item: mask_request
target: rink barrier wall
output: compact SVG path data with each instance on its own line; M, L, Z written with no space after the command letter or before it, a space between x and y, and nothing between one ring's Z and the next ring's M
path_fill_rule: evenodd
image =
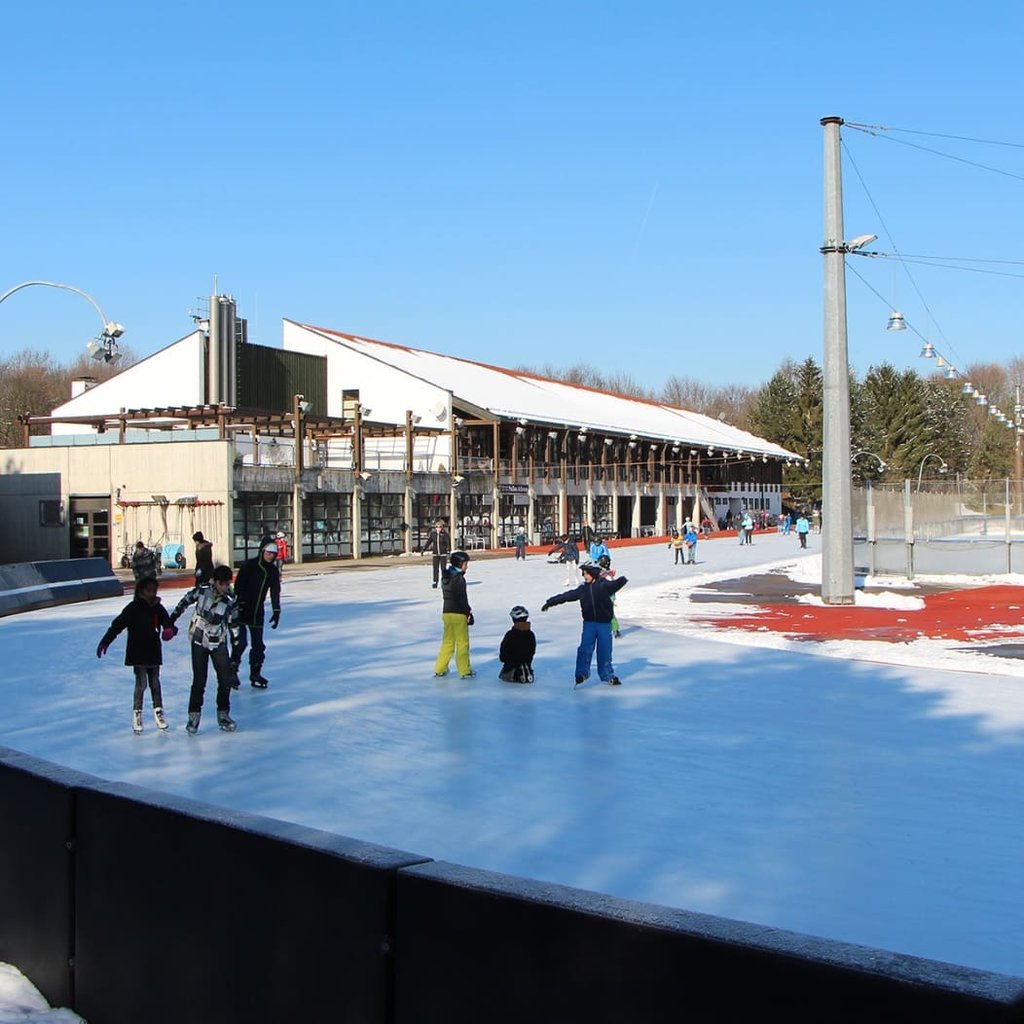
M1024 1021L1024 979L966 968L454 865L296 825L99 779L0 747L0 958L20 968L54 1005L70 1006L93 1024L154 1024L344 1020L389 1024L610 1021L783 1019L789 1022L909 1020L982 1023Z
M123 596L123 586L114 573L108 561L102 558L84 558L0 565L0 617L36 609L108 597Z

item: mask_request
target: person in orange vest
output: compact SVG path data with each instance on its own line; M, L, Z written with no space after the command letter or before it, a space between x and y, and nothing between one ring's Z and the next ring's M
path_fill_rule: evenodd
M277 562L280 571L288 557L288 545L284 532L278 531L276 535L276 545L278 549Z

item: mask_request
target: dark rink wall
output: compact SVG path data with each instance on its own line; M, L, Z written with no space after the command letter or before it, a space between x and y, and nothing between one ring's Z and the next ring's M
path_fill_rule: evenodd
M773 1017L798 1022L886 1020L987 1022L1024 1020L1024 980L460 867L286 823L100 780L0 747L0 959L20 967L54 1004L71 1006L92 1024L354 1021L387 1024L482 1022L759 1021Z

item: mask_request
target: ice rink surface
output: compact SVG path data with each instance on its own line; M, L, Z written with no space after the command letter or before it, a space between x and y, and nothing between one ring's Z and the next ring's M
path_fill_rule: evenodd
M732 538L701 542L696 566L676 566L664 545L613 550L614 567L630 579L617 601L623 634L614 647L619 689L591 680L574 690L572 669L581 626L578 605L539 610L545 598L562 590L567 571L540 558L473 560L466 578L477 625L471 629L475 680L432 678L440 631L440 591L430 589L430 559L400 558L392 568L300 576L297 566L285 572L281 628L268 632L267 691L243 687L233 696L234 735L216 730L212 684L198 736L183 732L190 675L186 633L165 646L164 701L172 729L158 734L147 698L143 736L130 732L132 673L123 666L124 636L98 662L95 644L127 597L0 619L6 669L0 677L0 744L91 773L299 823L444 860L1024 976L1024 747L1024 680L1016 662L963 655L947 644L795 643L773 634L724 632L704 621L710 607L689 600L703 582L767 572L799 578L816 572L820 537L799 553L795 536L767 535L742 548ZM497 648L514 603L528 606L538 640L535 685L499 682ZM171 608L182 591L167 591L164 602Z

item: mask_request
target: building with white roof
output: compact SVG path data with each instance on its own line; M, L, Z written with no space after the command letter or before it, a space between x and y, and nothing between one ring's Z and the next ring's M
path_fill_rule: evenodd
M781 511L781 467L794 453L720 421L663 403L595 390L515 370L285 320L281 349L252 344L230 297L213 296L209 313L189 334L109 380L78 392L49 416L25 420L26 447L10 452L0 486L10 494L17 474L20 516L9 542L40 557L107 554L114 560L136 541L182 547L191 558L191 534L201 528L222 560L237 562L252 553L263 533L284 532L297 559L399 554L422 547L433 521L445 519L456 547L507 547L521 528L535 544L590 529L607 538L665 534L688 518L715 522L746 509L774 514ZM35 500L48 502L48 530L33 524Z

